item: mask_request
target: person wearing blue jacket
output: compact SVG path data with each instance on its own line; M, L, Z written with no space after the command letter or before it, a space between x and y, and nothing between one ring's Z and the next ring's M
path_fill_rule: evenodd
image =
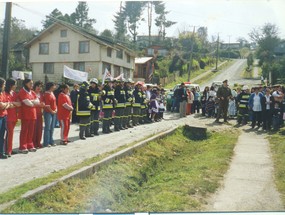
M254 91L250 96L249 101L249 108L253 111L253 115L251 127L254 128L257 121L257 127L260 128L262 121L262 99L264 95L260 92L260 88L255 86Z

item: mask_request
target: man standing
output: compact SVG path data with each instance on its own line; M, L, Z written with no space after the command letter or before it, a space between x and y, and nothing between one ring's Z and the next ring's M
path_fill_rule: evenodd
M125 104L126 100L125 91L123 87L123 81L118 79L117 81L117 85L115 88L114 96L116 101L115 108L115 113L114 128L115 131L125 130L125 127L122 126L122 120L124 116Z
M232 96L230 88L228 86L228 80L224 80L223 83L223 85L218 89L217 93L217 97L219 100L219 106L216 120L214 121L218 123L221 116L221 114L223 114L224 122L228 123L227 119L227 115L229 102L229 98Z
M180 111L180 118L185 117L186 117L186 106L187 96L186 92L185 85L184 83L181 83L180 88L178 92L178 96L180 104L179 113Z
M90 81L90 86L88 91L90 98L90 100L93 106L91 109L91 120L90 133L95 135L97 136L100 134L98 133L99 127L99 120L100 106L100 102L101 92L99 88L98 87L98 81L96 78L92 78Z
M112 132L110 128L111 124L112 115L114 102L114 91L112 87L113 84L110 78L106 78L105 80L105 84L102 91L102 108L104 113L103 122L103 133L108 133Z
M132 111L133 97L133 91L131 87L131 83L133 82L130 78L128 81L124 83L124 88L126 99L126 106L124 116L125 116L123 125L127 130L127 128L131 128L133 127L130 123L132 115Z
M76 105L77 99L79 92L79 85L75 83L73 86L73 90L70 92L70 96L73 108L74 108L72 114L72 123L79 123L79 119L76 114Z
M77 115L79 118L79 125L80 127L79 138L85 141L86 137L90 137L94 136L90 134L90 111L93 106L91 102L90 103L90 98L88 93L87 90L89 87L89 83L85 81L84 81L81 86L80 89L78 96L76 110Z

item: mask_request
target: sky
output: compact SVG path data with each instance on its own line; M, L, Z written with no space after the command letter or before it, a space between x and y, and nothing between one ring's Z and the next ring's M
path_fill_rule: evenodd
M260 28L266 23L276 24L279 29L281 39L285 39L285 0L165 0L166 9L168 12L167 19L178 23L166 30L167 36L172 37L177 37L179 32L186 30L193 31L193 27L208 27L209 41L214 36L220 35L221 41L228 42L236 42L240 36L250 41L248 34L254 28ZM62 0L37 1L29 0L21 0L13 1L12 10L12 16L25 21L24 23L26 27L42 30L42 20L56 8L64 14L66 13L70 14L75 11L78 1ZM101 33L105 28L114 31L113 17L120 7L120 1L116 0L87 0L89 8L89 17L97 20L93 27ZM147 15L145 12L144 16L146 21L141 23L138 30L139 35L148 35L147 20ZM0 22L3 22L5 14L5 0L0 0ZM152 35L157 35L158 31L153 20Z

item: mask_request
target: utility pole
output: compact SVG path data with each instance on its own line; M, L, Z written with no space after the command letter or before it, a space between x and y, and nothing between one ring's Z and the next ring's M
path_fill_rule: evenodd
M4 27L3 41L2 56L1 75L4 79L10 78L9 77L9 50L10 36L11 20L12 2L6 2L5 18Z
M149 47L151 44L151 35L152 19L152 11L153 3L154 2L150 1L148 3L148 24L149 38L148 37L149 41L148 41L149 43Z
M195 27L197 26L194 26L192 34L192 38L191 49L190 56L190 60L188 68L188 82L190 82L190 72L192 68L192 64L193 54L194 41Z
M218 66L219 52L219 34L218 32L217 46L217 50L216 53L217 51L216 56L216 69L214 70L218 71Z

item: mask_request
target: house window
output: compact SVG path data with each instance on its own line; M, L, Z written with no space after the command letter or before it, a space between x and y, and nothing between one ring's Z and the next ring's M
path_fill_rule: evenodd
M108 57L112 57L112 48L108 47L107 50L107 55Z
M44 63L43 68L44 66L43 70L44 74L54 74L54 63Z
M60 36L63 37L67 37L67 30L61 30L60 32Z
M129 54L125 55L127 56L127 63L130 63L130 55Z
M39 43L39 54L41 55L45 55L49 54L49 43Z
M124 50L120 49L116 51L116 57L122 59L123 59L123 51Z
M79 53L89 53L89 41L79 41Z
M85 62L74 62L73 68L76 70L83 71L85 71Z
M111 75L111 64L103 62L102 67L102 75L104 75L106 68L110 73Z
M60 42L59 45L59 54L69 54L69 42Z

